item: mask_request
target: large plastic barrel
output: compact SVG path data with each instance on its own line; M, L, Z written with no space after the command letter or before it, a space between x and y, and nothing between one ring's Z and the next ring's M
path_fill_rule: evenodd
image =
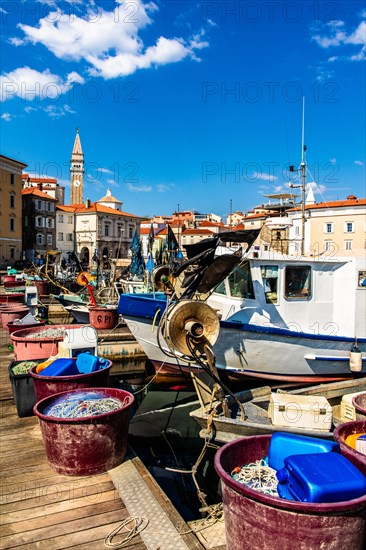
M336 427L334 434L334 438L340 445L342 454L348 458L366 477L366 455L359 452L348 445L345 442L348 436L351 435L361 433L366 433L366 420L355 421L347 422Z
M366 420L366 392L363 392L353 397L352 402L353 406L355 407L356 413L356 419L359 420Z
M130 393L124 390L108 388L95 388L87 391L102 392L107 396L116 398L121 401L121 408L111 412L82 418L67 418L63 419L44 415L45 408L53 402L58 397L74 393L78 390L56 394L37 403L34 407L34 413L38 416L48 462L51 468L62 475L91 475L106 471L122 463L126 453L128 432L131 408L135 397Z
M40 296L48 296L50 292L49 291L49 283L46 281L38 280L34 281L34 282L37 288L38 294Z
M271 435L263 435L237 439L223 446L215 455L215 468L221 479L227 550L270 550L318 550L323 547L329 550L343 550L347 548L354 550L360 550L364 548L366 526L366 496L345 502L320 504L291 501L262 494L234 480L231 475L233 469L263 458L268 454Z
M9 333L10 334L11 334L24 328L32 328L37 327L44 326L46 322L45 320L40 320L33 323L25 324L24 325L20 324L16 324L13 322L8 323L7 326Z
M117 326L118 322L118 317L117 306L112 308L104 307L89 307L89 315L90 323L94 328L99 329L112 329Z
M41 375L36 373L37 366L30 368L29 373L33 379L34 386L37 402L47 397L58 393L77 389L97 387L105 387L109 386L109 376L112 365L112 361L107 360L107 365L103 368L90 373L84 374L61 376L51 376Z

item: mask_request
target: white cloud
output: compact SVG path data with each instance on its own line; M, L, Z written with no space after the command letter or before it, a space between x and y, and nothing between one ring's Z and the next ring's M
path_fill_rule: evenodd
M326 186L317 184L315 181L311 181L313 182L308 182L306 185L306 191L307 191L311 188L314 192L322 195L327 189L327 187Z
M363 166L364 164L363 162L359 160L355 160L354 163L356 165L358 165Z
M113 173L113 171L109 169L101 167L98 167L97 170L102 173L111 174Z
M2 114L0 118L6 121L6 122L10 122L14 117L10 113L6 112Z
M278 179L278 177L271 174L260 172L255 171L254 173L253 171L252 177L258 179L258 180L271 181L277 181Z
M171 191L176 187L175 184L160 184L156 185L156 191L161 193L169 191Z
M9 43L12 45L17 47L18 46L23 45L25 44L25 40L17 37L12 37L9 39Z
M44 72L40 72L26 66L16 69L9 73L5 73L0 76L0 101L5 101L17 96L27 101L49 99L53 100L70 91L73 84L78 83L83 83L84 79L75 72L70 72L65 81L59 76L51 73L48 68Z
M325 49L335 47L352 45L353 46L363 46L357 54L337 56L331 56L328 61L333 62L342 59L353 61L360 61L366 59L366 21L361 21L355 30L351 32L346 32L343 21L331 21L326 24L321 26L322 34L316 34L312 36L312 40L316 42L321 47Z
M136 70L180 61L187 57L198 60L194 52L208 46L208 42L203 40L204 31L202 30L188 41L181 38L167 38L160 35L155 44L146 48L138 33L152 23L150 14L157 10L157 6L152 2L143 4L142 0L118 0L114 10L108 12L99 7L89 7L83 17L60 11L52 12L40 20L37 27L24 24L18 25L25 35L23 42L29 42L35 44L42 44L57 57L64 60L78 61L85 60L89 65L89 71L91 75L98 76L108 79L133 74Z
M113 179L107 179L107 183L112 186L117 187L119 187L119 184Z
M68 105L66 104L62 106L56 105L50 105L44 108L44 111L52 118L59 118L64 116L67 114L75 114L76 112Z
M153 187L144 185L138 186L132 185L131 183L127 183L127 187L130 191L135 192L151 192Z
M336 164L336 158L334 157L330 159L329 162L333 164Z

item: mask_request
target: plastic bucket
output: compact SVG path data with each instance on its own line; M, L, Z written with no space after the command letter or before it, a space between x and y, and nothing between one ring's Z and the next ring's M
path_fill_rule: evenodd
M62 376L47 376L38 374L35 372L37 367L33 367L28 371L33 380L36 397L38 401L55 394L72 390L87 388L105 387L109 386L109 378L110 370L112 366L112 362L109 360L107 366L102 369L89 373L85 374Z
M11 322L7 324L7 329L8 327L9 334L11 334L16 331L27 328L31 328L43 326L45 325L46 321L42 320L39 321L35 323L30 323L25 325L19 324L14 324L14 322Z
M11 282L15 282L16 280L16 276L14 275L4 275L3 278L3 284Z
M263 435L238 439L223 446L215 455L215 468L221 479L227 550L270 550L316 550L323 548L330 550L343 550L347 548L354 550L363 550L366 527L366 496L345 502L319 504L291 501L262 494L234 480L230 475L234 468L260 459L267 456L271 435Z
M49 294L49 283L46 281L41 281L35 280L34 283L36 285L38 293L41 296L48 296Z
M0 297L0 304L7 304L13 302L19 302L23 304L24 304L25 294L23 293L9 293L7 294L1 294Z
M63 340L65 329L69 329L79 328L81 325L55 325L49 326L45 326L30 328L26 328L13 332L10 337L14 347L14 352L16 360L37 359L41 359L45 357L50 357L56 355L58 351L58 343ZM45 335L48 331L49 335Z
M365 455L354 449L345 443L346 438L350 435L360 433L366 433L366 420L360 420L358 421L347 422L336 427L334 431L334 438L340 445L342 454L348 458L366 477L366 455Z
M356 419L359 420L366 420L366 392L362 392L362 393L352 398L352 403L355 408L356 412Z
M1 321L3 329L7 330L8 329L7 324L8 326L8 323L12 322L16 319L21 319L26 316L29 312L29 308L25 306L19 306L21 307L17 307L6 309L2 309L1 314Z
M98 392L102 391L109 397L113 397L125 402L118 410L100 415L81 418L70 418L64 419L46 416L43 413L46 407L53 402L55 398L80 391L63 392L42 400L34 406L34 414L38 416L48 462L51 468L62 475L90 475L104 472L122 463L126 453L128 432L131 409L135 397L125 390L110 388L95 388L88 391Z
M116 327L118 323L118 316L117 307L113 308L99 307L89 307L89 317L90 323L94 328L99 329L112 329Z

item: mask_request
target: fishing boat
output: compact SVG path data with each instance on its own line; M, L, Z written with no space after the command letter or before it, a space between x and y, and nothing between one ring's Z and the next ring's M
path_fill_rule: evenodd
M277 389L277 397L285 397L289 405L284 405L280 417L281 421L279 425L272 422L271 415L275 416L270 404L271 396L276 395L276 389L267 386L239 392L227 398L227 404L229 411L229 415L225 416L221 401L205 402L203 393L199 393L201 406L189 413L196 421L201 428L200 436L204 438L210 437L219 443L226 443L240 437L264 434L270 434L276 431L284 431L313 437L332 438L335 427L339 424L355 419L356 412L352 409L352 398L341 404L343 398L347 395L351 398L355 394L366 391L366 376L352 380L333 382L294 389ZM326 398L331 408L323 409L313 402L306 403L308 397L313 398ZM301 423L301 414L306 415L306 421Z
M305 159L306 147L303 143L303 157L298 171L301 176L301 184L289 186L301 188L301 213L302 229L299 248L296 254L285 255L269 246L269 250L259 250L254 244L261 230L242 230L221 232L198 243L184 246L187 258L184 262L171 261L170 281L166 285L167 296L162 299L153 294L126 294L119 297L119 310L156 369L163 372L189 371L202 367L199 357L192 357L186 344L187 337L192 339L192 346L196 346L191 329L195 326L200 334L196 341L204 339L211 346L219 376L231 380L239 380L245 377L301 383L316 383L349 378L366 373L366 289L365 285L366 257L338 257L333 254L306 255L304 246L305 234L305 196L307 165ZM278 216L266 220L267 227L278 232L292 224L285 211L280 210Z

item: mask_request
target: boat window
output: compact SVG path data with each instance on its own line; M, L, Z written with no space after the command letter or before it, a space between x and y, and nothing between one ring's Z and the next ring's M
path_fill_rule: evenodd
M288 298L308 298L311 293L311 266L287 266L285 270L285 296Z
M261 272L263 283L264 292L265 292L266 303L278 303L278 266L273 266L265 265L261 267Z
M361 287L366 287L366 271L359 271L358 274L358 286Z
M230 293L232 297L236 297L250 299L255 299L253 286L249 263L248 263L236 268L231 274L228 279L230 289Z
M215 288L214 292L217 293L224 295L226 295L226 291L225 282L223 281Z

